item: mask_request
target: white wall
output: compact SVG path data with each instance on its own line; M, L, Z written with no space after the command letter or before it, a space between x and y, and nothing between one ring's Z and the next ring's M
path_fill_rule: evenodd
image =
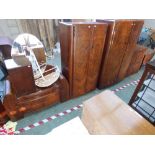
M0 36L7 36L13 39L17 37L18 34L20 34L20 29L18 23L16 19L0 19Z

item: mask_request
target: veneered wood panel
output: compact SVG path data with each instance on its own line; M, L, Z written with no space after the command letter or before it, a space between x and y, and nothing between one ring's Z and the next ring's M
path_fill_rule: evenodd
M109 42L109 48L104 49L105 54L106 53L105 59L106 60L102 61L101 68L101 73L99 79L99 88L102 88L110 85L116 82L117 78L121 65L124 55L125 50L128 42L128 40L132 26L131 22L130 22L127 20L120 20L122 21L116 20L117 21L113 22L113 30L108 34L110 37ZM108 35L107 38L109 38Z
M87 65L89 56L89 52L91 48L90 43L91 43L92 35L92 30L91 26L86 24L81 24L83 25L75 25L74 28L74 52L73 69L73 97L76 97L85 93L85 88L87 76Z
M72 41L73 33L72 26L70 25L66 25L62 23L60 23L59 28L59 36L60 40L61 54L61 61L62 73L68 81L69 83L69 88L70 94L71 96L72 86L72 78L73 80L72 73L72 60L73 56L72 52L74 51L72 51L73 39Z
M23 66L15 68L10 69L8 68L7 68L9 76L9 78L11 82L13 88L17 97L27 94L35 92L36 90L33 74L32 67L31 65L29 66ZM5 61L5 65L9 64L9 61ZM7 60L11 60L13 59L9 59Z
M61 52L62 72L69 82L70 93L70 97L72 98L77 97L86 93L87 92L92 90L96 88L102 57L104 44L106 35L107 25L108 24L104 24L95 22L84 23L86 22L67 22L69 23L64 23L60 24L60 38Z
M123 61L121 66L123 66L120 69L117 79L119 81L126 77L127 71L129 66L135 50L134 50L136 47L137 42L142 28L144 21L142 20L133 20L132 25L132 27L129 39L128 40L128 44L126 49L124 55Z
M145 52L147 49L146 47L138 45L136 45L135 49L134 47L134 52L129 66L126 73L126 76L128 76L134 73L138 72L138 71L140 68L142 64L144 58Z
M92 90L96 88L99 72L101 62L102 58L103 51L105 40L107 29L107 24L103 24L101 25L93 25L93 33L92 44L92 48L89 55L88 67L87 76L86 91L88 91Z
M105 134L110 135L108 134L127 135L133 134L135 135L150 134L154 135L155 133L155 127L151 124L144 118L142 117L128 105L112 92L108 90L105 90L105 91L89 99L83 103L83 108L82 115L81 119L90 134Z
M30 93L17 97L16 92L14 92L10 83L7 79L6 82L6 89L4 98L3 103L5 109L7 114L12 121L14 121L25 116L23 115L26 113L35 111L55 104L59 102L63 102L69 99L68 84L68 83L63 75L61 74L58 80L53 84L47 88L36 88L36 91L32 93ZM0 110L0 114L1 116L1 112Z

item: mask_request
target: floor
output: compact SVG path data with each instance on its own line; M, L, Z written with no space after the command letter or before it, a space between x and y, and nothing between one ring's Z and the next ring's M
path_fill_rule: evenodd
M93 91L80 97L67 101L63 103L59 103L54 106L48 108L38 112L34 113L30 113L25 116L25 118L18 121L16 122L18 123L16 128L17 132L17 134L24 135L42 135L47 134L52 131L51 130L64 123L78 116L79 116L80 118L82 109L81 106L82 102L103 91L105 90L99 90L97 89ZM117 84L116 84L111 87L107 88L108 89L112 90L116 90L116 88L120 88L116 92L117 95L123 100L127 103L128 103L133 93L136 86L135 82L134 81L139 79L143 73L143 69L142 68L139 72L133 75L128 77L122 81ZM47 58L47 62L50 64L57 64L61 68L60 57L59 53L56 53L54 59ZM61 113L64 112L65 110L65 113Z

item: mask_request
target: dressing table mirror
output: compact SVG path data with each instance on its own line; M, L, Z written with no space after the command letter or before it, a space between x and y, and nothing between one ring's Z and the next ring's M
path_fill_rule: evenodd
M58 66L51 66L46 64L46 59L44 47L42 43L34 36L30 34L26 33L19 35L15 40L12 47L11 53L12 57L16 64L23 66L27 64L28 65L32 65L33 74L35 82L35 85L39 87L47 87L53 84L59 78L60 74L60 72Z

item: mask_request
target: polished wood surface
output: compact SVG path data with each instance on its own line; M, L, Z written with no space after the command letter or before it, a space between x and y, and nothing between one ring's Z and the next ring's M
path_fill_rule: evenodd
M13 59L8 59L4 61L6 68L8 71L8 76L9 74L8 78L10 79L12 86L14 90L14 92L17 96L18 97L22 95L23 95L35 92L36 88L35 89L35 84L33 75L32 66L30 64L23 66L17 65L14 61Z
M146 47L139 45L138 44L134 50L134 53L131 60L130 64L127 71L127 76L128 76L137 72L138 72L138 71L142 65L145 53L145 51L148 49Z
M9 118L13 121L15 121L21 118L23 118L26 113L30 112L34 112L45 108L57 104L55 103L63 102L69 99L69 87L68 82L63 75L60 75L60 78L53 84L47 88L36 88L36 91L32 93L27 94L17 97L16 92L15 94L13 88L11 85L10 81L7 80L6 83L6 90L3 102L3 105Z
M73 66L72 64L73 58L72 54L73 56L73 49L72 51L73 46L71 42L73 39L73 27L70 26L72 25L59 24L59 33L61 49L61 59L62 73L66 78L68 80L69 84L69 87L70 97L72 93L72 70Z
M3 103L3 107L0 107L0 124L6 122L9 118L13 121L15 121L21 118L23 118L26 113L33 112L46 108L60 102L63 102L69 99L69 87L68 82L65 77L61 74L59 78L55 83L50 86L46 88L39 88L35 85L35 81L33 75L32 67L29 61L25 61L25 59L20 57L16 57L15 59L17 63L12 59L8 59L4 61L5 65L6 68L8 72L8 76L6 81L5 84L5 93ZM46 59L44 55L44 52L42 48L39 48L33 49L39 63L44 63ZM47 64L46 69L51 69L52 66L48 65ZM23 65L18 65L18 62ZM9 55L10 53L11 55L11 49L10 51Z
M101 68L98 83L98 88L101 89L105 87L109 86L123 79L126 75L127 70L132 58L133 53L133 49L136 45L137 39L141 30L143 21L135 20L96 20L102 23L107 23L108 25L108 29L103 54Z
M89 55L91 48L92 35L92 31L90 30L89 25L85 24L83 26L83 24L81 25L75 25L74 28L74 44L73 62L72 66L73 64L73 88L72 93L73 97L76 97L81 95L85 93L86 92L85 87L86 87L87 77L88 63Z
M144 21L142 20L132 20L132 22L130 22L132 26L128 40L125 52L124 51L124 56L122 62L117 78L118 81L122 80L126 77L128 68L129 68L129 64L130 65L133 58L134 52L135 54L135 49L137 45L137 42L141 32L142 26L143 28Z
M128 39L128 37L130 34L131 29L132 25L127 21L122 21L120 22L116 20L117 21L101 21L108 23L109 26L108 26L111 30L107 35L108 40L106 40L106 44L108 44L108 45L104 50L105 55L104 60L102 60L100 76L99 77L99 83L98 87L101 88L114 84L116 82L118 73L123 59L124 53Z
M127 135L134 134L139 135L148 134L155 134L155 127L135 111L112 92L108 90L106 90L100 94L95 96L88 100L84 102L83 107L82 116L82 120L84 124L88 130L90 134L110 134Z
M37 111L53 105L60 102L63 102L69 99L69 87L68 82L65 77L61 74L59 78L55 83L48 87L44 88L40 88L36 86L35 87L35 83L31 66L20 66L15 63L16 62L11 62L13 61L9 59L4 61L9 73L8 79L5 84L5 94L3 102L3 105L5 109L7 116L13 121L15 121L21 118L23 118L26 113L31 112ZM52 65L47 65L46 69L51 69Z
M84 23L80 23L76 22L72 23L60 23L60 36L61 54L62 68L62 72L69 82L70 94L71 97L76 97L84 94L96 88L97 81L100 67L104 44L106 34L107 26L106 24L96 23L97 22Z
M98 25L97 27L94 27L93 34L94 32L92 40L92 48L89 54L89 60L87 60L88 65L86 66L88 66L87 73L86 88L86 92L90 92L88 91L96 89L97 82L100 68L102 57L104 45L104 43L106 36L107 27L102 25Z

